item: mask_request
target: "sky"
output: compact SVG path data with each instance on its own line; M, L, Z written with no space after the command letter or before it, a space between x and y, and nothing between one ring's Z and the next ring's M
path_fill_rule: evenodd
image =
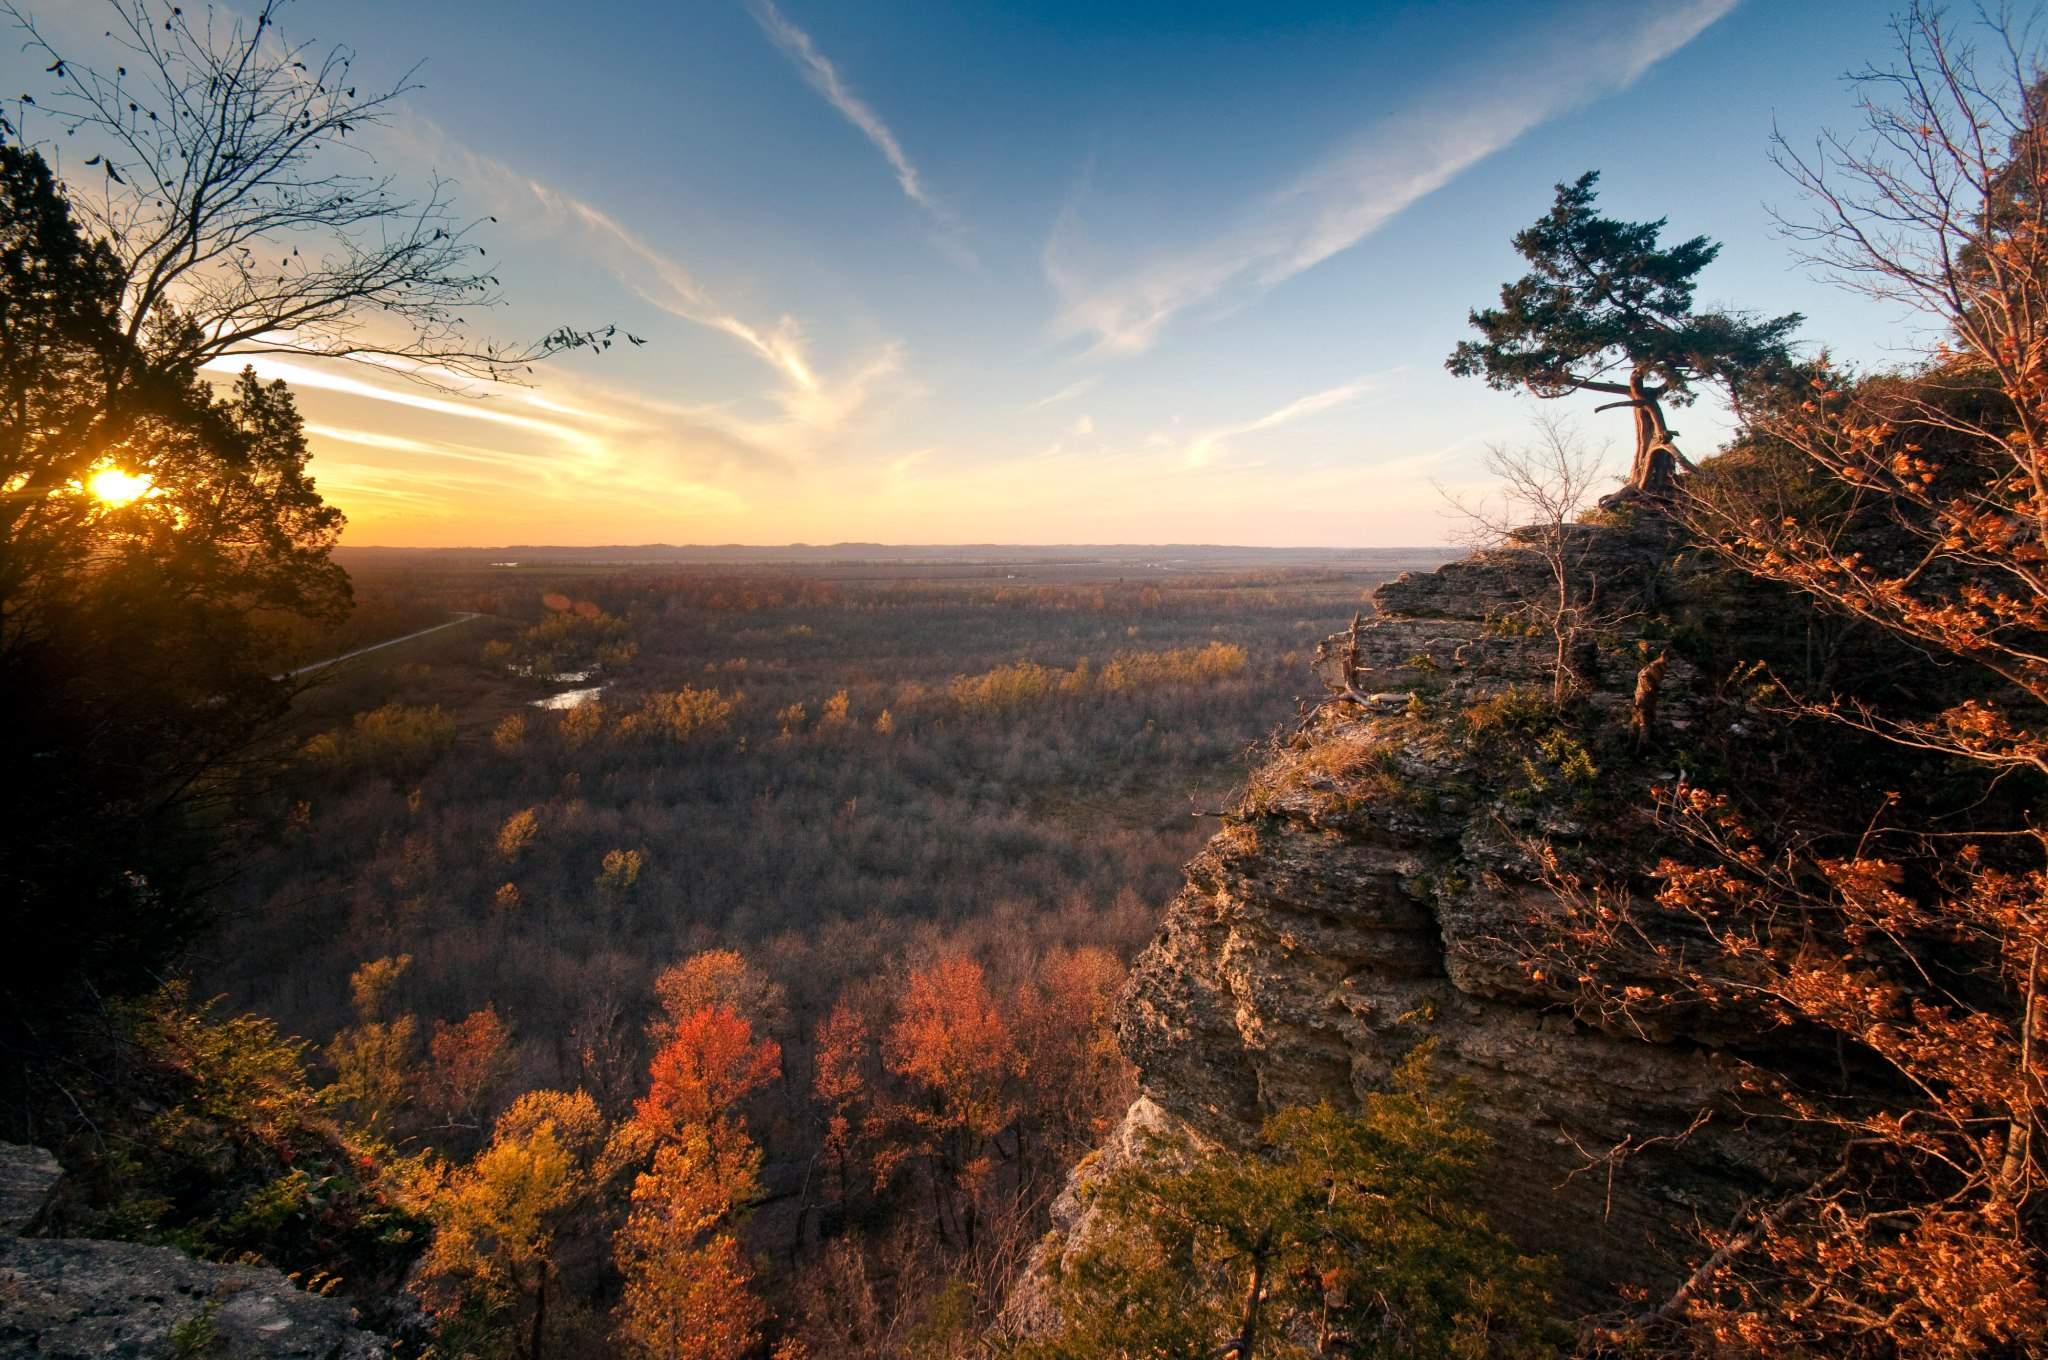
M1797 143L1856 121L1845 73L1888 56L1890 5L1865 0L1586 0L1385 4L746 0L297 0L283 18L287 37L356 47L360 78L422 82L374 143L382 167L409 184L443 173L483 231L506 296L486 326L507 339L613 322L649 343L551 359L528 385L439 394L364 366L264 361L300 393L321 491L348 514L347 545L926 543L1209 543L1347 547L1435 544L1453 536L1443 494L1478 489L1483 448L1524 438L1539 407L1561 408L1623 468L1626 416L1493 393L1442 368L1472 309L1522 271L1509 237L1548 208L1554 184L1599 169L1603 210L1725 244L1700 286L1703 303L1807 315L1802 341L1870 364L1896 357L1901 319L1813 274L1772 225L1800 199L1768 157L1774 125ZM96 0L43 0L41 18L94 58ZM1672 415L1683 448L1698 456L1726 436L1726 415L1705 404ZM9 43L0 80L34 81Z

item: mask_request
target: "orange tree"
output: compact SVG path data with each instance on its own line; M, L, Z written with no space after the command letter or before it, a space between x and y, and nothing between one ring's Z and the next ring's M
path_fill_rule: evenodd
M737 1360L753 1350L765 1312L751 1290L752 1274L737 1233L759 1190L760 1153L749 1137L738 1108L747 1097L780 1075L781 1050L773 1039L755 1039L749 1022L724 1003L713 1001L678 1015L668 1010L656 1024L668 1037L650 1064L651 1090L636 1104L633 1125L638 1138L653 1145L652 1166L635 1180L628 1217L612 1241L613 1258L625 1283L616 1310L615 1338L632 1354L654 1360L686 1355L708 1360ZM661 1000L675 1009L728 988L685 985L691 978L736 980L748 972L738 954L716 950L665 974Z
M817 1027L814 1038L814 1070L812 1094L825 1113L823 1150L835 1170L842 1205L851 1197L858 1167L864 1169L868 1142L866 1123L875 1101L874 1076L869 1059L872 1035L862 1014L842 997Z
M752 1292L752 1271L736 1232L748 1204L758 1196L759 1151L743 1138L717 1137L704 1125L687 1126L657 1148L651 1168L633 1186L629 1216L613 1238L613 1255L624 1281L615 1335L631 1354L657 1360L686 1355L698 1360L737 1360L753 1351L766 1311Z
M889 1175L891 1156L920 1155L932 1179L941 1234L958 1235L960 1245L973 1252L979 1195L995 1166L998 1135L1011 1126L1018 1114L1014 1082L1019 1060L1014 1032L987 988L982 966L968 958L952 956L910 973L898 1015L882 1044L887 1068L908 1082L914 1095L898 1112L910 1131L908 1139L884 1154L877 1175Z
M689 1127L715 1128L729 1123L741 1101L780 1075L781 1047L772 1039L755 1039L750 1024L726 1006L705 1006L683 1017L650 1064L651 1090L635 1104L635 1119L653 1138L675 1137Z

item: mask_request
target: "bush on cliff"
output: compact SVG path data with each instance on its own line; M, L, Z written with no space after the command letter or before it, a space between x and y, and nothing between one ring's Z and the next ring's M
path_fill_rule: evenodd
M1486 1153L1486 1138L1466 1121L1458 1094L1431 1086L1426 1046L1400 1066L1389 1089L1369 1096L1356 1116L1323 1104L1285 1109L1266 1122L1260 1149L1199 1148L1157 1140L1147 1156L1112 1172L1083 1193L1102 1221L1083 1246L1053 1267L1050 1289L1061 1328L1015 1347L1013 1360L1106 1360L1231 1354L1243 1360L1339 1353L1363 1357L1534 1357L1558 1352L1549 1310L1549 1263L1520 1254L1472 1205L1471 1190Z

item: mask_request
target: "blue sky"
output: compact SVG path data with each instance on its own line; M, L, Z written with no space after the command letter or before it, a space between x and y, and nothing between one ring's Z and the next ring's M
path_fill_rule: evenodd
M613 320L650 339L645 349L557 360L532 388L449 402L366 374L280 368L303 389L322 487L351 514L350 542L1202 542L1353 545L1428 543L1448 536L1437 486L1471 487L1483 443L1518 438L1536 407L1442 372L1468 311L1520 270L1508 237L1546 208L1554 182L1599 168L1606 210L1724 241L1703 299L1810 316L1805 336L1859 360L1882 361L1898 320L1806 274L1772 230L1767 205L1798 206L1766 155L1773 119L1796 139L1855 123L1843 73L1888 54L1887 5L1860 0L1579 0L1573 3L1320 4L822 3L818 0L550 3L533 0L302 0L287 12L288 36L352 43L367 77L425 59L420 90L379 148L400 175L453 174L467 208L501 217L489 238L509 299L492 323L509 334ZM1721 437L1721 418L1701 407L1673 419L1694 454ZM1579 409L1583 432L1618 446L1625 422ZM96 29L88 0L74 0L61 22Z

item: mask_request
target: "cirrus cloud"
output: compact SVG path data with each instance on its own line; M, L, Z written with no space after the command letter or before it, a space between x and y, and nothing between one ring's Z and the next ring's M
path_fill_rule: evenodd
M1141 262L1093 259L1076 204L1063 211L1043 252L1043 267L1062 304L1056 326L1061 334L1093 336L1095 350L1128 355L1149 349L1174 319L1195 306L1233 304L1265 292L1366 238L1397 214L1541 124L1635 83L1658 61L1683 47L1735 7L1740 0L1645 0L1627 5L1593 5L1547 21L1535 43L1519 43L1439 84L1410 107L1375 124L1274 192L1256 198L1222 233L1181 252L1149 250Z

